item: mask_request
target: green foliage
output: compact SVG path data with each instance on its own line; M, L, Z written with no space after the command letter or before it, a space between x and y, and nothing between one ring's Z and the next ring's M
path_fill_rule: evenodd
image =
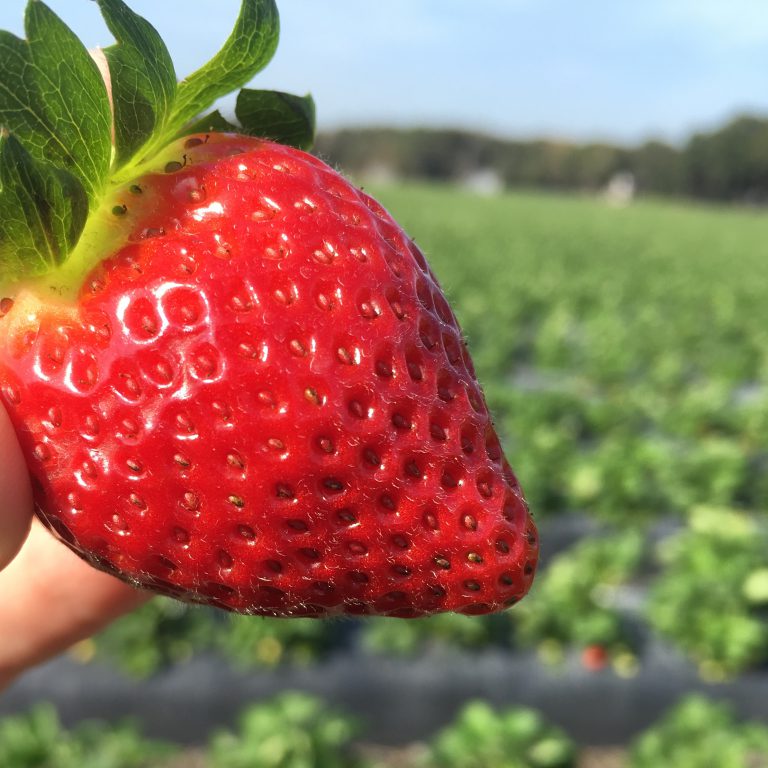
M768 195L768 122L763 119L745 116L733 120L719 130L706 134L701 133L694 136L687 145L684 155L689 184L701 196L713 199L746 198L750 200L765 200Z
M632 746L629 764L629 768L657 768L661 766L673 766L679 768L768 768L768 729L763 725L738 722L730 708L726 704L716 703L699 696L690 696L679 703L656 724L640 736Z
M768 659L768 589L762 585L768 565L768 531L764 522L747 514L725 509L703 507L694 511L688 528L663 543L660 556L665 567L651 594L648 613L651 625L699 663L704 675L715 678L735 674Z
M27 39L21 39L5 31L0 31L0 68L4 86L0 91L0 124L18 139L32 158L40 164L66 171L74 177L92 201L98 196L109 172L111 149L111 113L107 92L98 69L85 47L68 27L42 2L30 2L26 9L24 26Z
M35 274L44 272L64 260L68 252L75 244L84 224L88 206L85 190L72 174L64 170L58 170L34 160L13 135L6 135L0 130L0 248L0 270L11 275L17 275L27 270Z
M450 613L406 621L385 617L366 619L362 625L361 643L364 648L378 654L394 656L412 656L433 647L472 649L486 647L491 644L504 643L508 634L508 619L506 615L477 617Z
M375 191L422 247L457 311L511 461L538 517L580 511L617 523L684 514L694 505L709 504L760 509L768 506L768 480L761 468L768 439L768 391L759 384L768 372L768 303L765 299L768 267L761 244L768 239L768 219L744 211L639 203L618 211L593 200L515 194L485 199L451 189L410 185Z
M275 0L242 0L239 14L231 34L214 57L197 70L183 79L178 86L177 99L170 117L168 128L179 128L211 105L218 99L247 83L268 64L276 51L279 35L279 19Z
M175 752L175 748L163 743L144 739L134 727L128 724L110 725L99 722L87 722L70 731L63 730L53 708L47 705L41 705L27 714L4 719L0 724L0 764L5 768L155 768L159 760L167 758Z
M212 739L209 752L211 768L344 768L358 768L362 763L351 753L350 746L358 726L349 717L332 711L320 700L305 694L287 692L267 702L252 706L241 715L239 733L221 732Z
M308 663L319 658L330 649L334 636L335 625L329 622L310 618L281 619L265 618L232 614L226 617L226 621L219 627L212 646L225 657L242 666L249 667L259 666L272 667L282 663Z
M147 677L167 666L188 661L195 652L215 651L245 667L271 667L284 662L308 662L317 658L330 648L335 625L311 619L284 620L224 613L187 604L168 598L157 598L132 613L124 616L95 638L97 656L111 659L126 673L135 677Z
M221 97L241 87L269 63L277 47L279 32L278 12L274 0L242 0L239 14L232 32L214 57L197 70L177 83L174 67L164 43L154 28L145 20L133 12L120 0L100 0L99 5L110 30L116 37L117 43L105 50L112 78L116 128L117 165L126 168L121 173L121 179L130 178L137 164L152 156L170 142L183 128Z
M166 666L187 661L195 651L206 649L214 642L215 628L213 616L211 611L166 598L156 598L135 611L122 617L95 638L97 655L112 660L127 674L140 678L149 676Z
M146 20L134 13L120 0L98 0L104 19L117 43L103 50L109 64L112 100L114 113L115 147L118 162L129 160L156 131L161 130L176 97L177 87L175 70L169 53L160 35Z
M484 200L455 190L412 186L378 190L378 194L422 246L457 310L511 460L537 518L583 512L617 529L639 526L704 505L760 510L768 507L768 473L763 471L768 434L768 392L762 384L768 374L768 263L760 247L768 238L768 219L747 212L642 203L619 211L591 201L519 194ZM710 676L725 668L730 674L765 658L765 629L757 628L763 607L746 598L760 589L759 572L767 567L747 539L735 541L695 536L666 567L650 612L653 625L701 662ZM147 675L162 665L186 658L194 649L215 650L248 665L269 665L321 655L333 640L334 624L231 617L172 604L149 606L114 629L123 636L114 651ZM548 639L567 646L608 645L616 652L631 640L611 596L634 572L636 551L631 532L619 548L610 543L573 551L538 576L532 595L509 613L524 641L537 644ZM498 635L499 625L485 619L446 616L424 621L383 620L364 624L362 641L375 652L410 654L432 645L475 647L511 641ZM106 638L96 644L106 652Z
M535 711L523 708L514 708L498 712L482 701L474 701L466 705L454 722L437 735L430 744L429 754L426 765L438 768L570 768L576 764L575 748L569 738L558 729L550 725Z
M86 243L80 251L88 251L88 216L98 210L110 186L135 179L139 169L178 136L226 123L217 111L199 118L214 102L248 82L271 61L279 38L279 18L274 0L242 0L233 31L213 58L178 83L171 58L157 31L120 0L98 0L99 7L116 42L103 51L109 66L110 98L99 68L79 39L43 2L29 2L25 14L25 40L0 29L0 218L0 272L6 280L46 274L75 254L78 244ZM236 109L241 132L278 139L307 149L313 142L315 123L313 99L277 92L247 90L240 93Z
M627 636L621 613L613 605L612 596L617 589L636 575L644 555L645 541L642 532L631 530L626 532L585 540L557 556L535 584L531 595L514 610L521 641L532 643L544 641L581 648L593 645L617 648L631 643L631 638Z
M618 173L631 173L640 193L659 195L683 195L708 199L764 202L768 197L768 119L745 116L736 118L715 131L696 134L681 148L652 140L634 148L603 144L578 144L549 140L504 140L476 133L446 129L347 129L320 135L317 146L320 153L351 173L362 174L374 167L384 165L400 177L433 181L460 180L479 170L494 169L508 187L559 190L600 190Z
M315 105L311 96L300 97L283 92L243 89L238 96L236 107L236 115L240 123L241 131L306 150L313 145L315 131Z

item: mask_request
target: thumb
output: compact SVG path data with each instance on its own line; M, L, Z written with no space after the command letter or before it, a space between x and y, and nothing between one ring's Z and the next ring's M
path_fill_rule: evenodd
M0 404L0 571L4 568L16 555L27 536L32 517L32 496L28 472L10 420L4 408Z

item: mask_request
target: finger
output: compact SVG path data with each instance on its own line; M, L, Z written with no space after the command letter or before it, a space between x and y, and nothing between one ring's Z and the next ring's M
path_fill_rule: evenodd
M27 535L32 517L32 496L28 472L10 420L4 408L0 404L0 571L15 557Z
M118 617L148 600L150 594L135 589L113 577L95 569L83 561L49 533L39 522L35 521L22 551L0 575L0 667L0 689L23 670L57 655L75 643L94 634Z

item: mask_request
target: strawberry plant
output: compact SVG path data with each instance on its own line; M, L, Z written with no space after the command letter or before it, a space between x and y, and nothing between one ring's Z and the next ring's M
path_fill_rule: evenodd
M278 14L273 0L244 0L233 33L213 60L179 82L164 44L153 27L119 0L98 0L99 7L116 43L104 50L109 89L84 46L43 1L27 5L24 40L4 31L0 37L0 283L0 396L16 428L31 473L39 518L73 550L92 564L135 585L170 596L250 614L305 616L377 614L411 617L449 610L473 614L494 612L517 602L528 591L537 562L538 540L523 495L497 438L456 318L422 252L381 205L302 149L311 145L315 112L311 99L255 89L240 90L233 121L210 109L216 99L242 86L267 64L278 42Z
M444 768L573 768L576 764L576 755L574 746L568 737L557 728L549 724L535 711L523 708L513 708L497 711L483 701L475 701L467 704L453 722L431 740L426 765Z
M642 532L634 530L584 540L556 557L543 574L535 589L536 599L521 608L517 615L516 628L521 642L543 644L543 649L550 649L554 646L585 649L593 645L618 652L624 651L633 644L634 639L627 629L625 618L615 604L617 592L637 575L645 553L645 539Z
M768 660L768 589L765 585L768 568L768 532L761 518L734 510L700 507L692 512L688 527L662 543L659 555L664 568L651 593L647 611L651 626L697 662L704 676L719 678L736 674Z
M707 209L642 201L626 210L612 212L593 200L516 193L482 200L457 190L411 185L378 190L379 195L431 254L469 338L476 363L510 453L534 508L542 515L582 512L617 522L684 513L692 504L714 503L762 509L768 501L764 453L767 442L764 329L768 320L761 244L767 235L765 218L735 209ZM738 254L740 269L733 270L733 254Z
M440 614L435 616L418 619L405 623L395 622L387 617L379 617L368 620L361 627L361 644L364 648L377 654L397 656L414 656L431 648L472 649L484 648L490 645L509 645L507 619L500 617L468 617L457 614Z
M211 646L217 633L213 618L205 609L188 605L171 599L159 598L146 604L137 610L123 617L93 639L97 657L110 660L123 671L132 676L139 678L147 677L167 666L189 660L194 652Z
M287 622L280 619L264 617L256 620L237 614L231 614L223 621L219 622L212 646L214 650L241 667L274 667L281 664L306 664L320 659L331 650L337 637L338 625L318 622L308 618Z
M503 415L501 429L513 451L519 455L516 465L526 478L526 490L536 508L548 513L580 508L579 502L574 505L568 493L568 479L569 465L583 441L594 434L595 413L593 409L585 405L582 396L563 387L554 390L543 387L540 381L533 382L531 389L512 386L505 382L494 381L489 389L489 396L495 411Z
M660 510L669 511L671 506L669 477L675 454L668 442L660 439L653 440L617 431L608 439L601 439L593 450L577 455L572 464L567 486L571 496L581 509L588 509L591 513L610 520L614 522L629 517L636 521L645 520L658 516Z
M663 764L681 768L768 768L768 728L763 724L738 721L732 709L725 703L716 702L697 695L691 695L678 703L659 721L637 738L631 748L628 768L655 768Z
M138 678L148 677L167 666L188 661L196 652L215 652L244 667L269 667L288 662L308 662L319 658L331 647L334 637L334 625L302 619L290 622L264 617L256 620L237 614L220 615L211 610L166 598L158 598L123 617L93 639L94 650L98 657L111 660L124 672Z
M168 744L144 739L134 727L128 724L110 725L100 722L86 722L69 731L63 729L53 708L47 705L41 705L26 714L3 719L0 723L0 764L8 768L154 768L174 754L176 749Z
M357 729L355 722L347 716L328 709L322 701L306 694L287 692L269 701L252 706L241 715L238 733L223 731L212 737L209 750L210 768L299 768L357 768L363 764L352 754L351 743Z

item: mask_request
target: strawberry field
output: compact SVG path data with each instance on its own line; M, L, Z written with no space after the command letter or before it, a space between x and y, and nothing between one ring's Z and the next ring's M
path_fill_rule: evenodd
M517 642L535 644L553 660L566 650L602 648L617 668L632 670L649 635L661 637L697 665L704 679L721 679L765 666L768 655L767 427L768 311L767 219L756 212L649 203L619 210L588 200L518 196L489 201L459 197L445 191L405 190L386 199L425 246L456 305L513 463L544 531L575 515L589 521L587 536L551 558L529 601L509 616Z
M591 199L518 194L485 199L444 187L386 187L374 192L424 249L459 316L508 453L541 528L542 566L530 596L508 613L489 617L446 615L420 620L286 621L233 616L158 599L52 666L74 682L103 674L116 685L81 707L66 685L53 698L69 730L66 738L51 709L16 716L0 728L0 765L16 768L39 766L328 766L620 766L676 765L682 768L768 766L768 314L768 218L760 211L650 202L619 209ZM190 696L211 695L208 723L179 736L188 752L144 740L165 735L149 699L184 708L163 682L201 673L206 662L225 670L233 690L242 685L242 711L263 701L235 724L235 693L225 700L210 676ZM138 729L75 726L81 715L102 716L105 708L144 717ZM11 688L0 713L24 712L35 698L34 676ZM387 670L392 699L385 706L365 684L377 665ZM327 682L358 663L368 670L354 693ZM429 689L430 676L419 669L441 669L445 686L455 679L464 689ZM415 713L396 696L406 690L435 713ZM322 695L269 698L282 689L299 688ZM592 748L620 747L589 763ZM273 751L262 751L270 733Z

